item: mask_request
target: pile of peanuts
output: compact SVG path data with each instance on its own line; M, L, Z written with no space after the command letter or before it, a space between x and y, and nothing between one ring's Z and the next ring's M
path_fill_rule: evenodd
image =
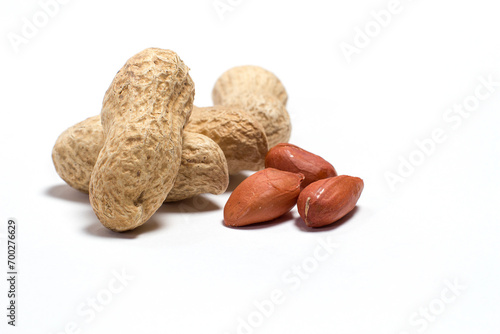
M224 221L227 226L242 226L269 221L278 218L291 210L297 204L299 214L308 227L320 227L334 223L354 209L364 187L363 179L345 175L338 176L334 167L321 157L291 144L281 143L268 150L265 160L265 169L253 174L242 182L232 193L224 208Z
M259 171L242 182L231 195L224 209L225 224L229 226L241 226L273 219L289 211L298 200L299 212L309 226L320 226L352 210L362 190L362 180L337 175L333 167L320 158L295 146L287 144L291 131L290 117L286 109L287 93L281 81L272 73L258 66L243 66L232 68L221 75L213 88L213 106L201 108L193 106L195 89L188 68L175 52L157 48L148 48L131 57L116 75L105 94L100 115L91 117L69 128L58 137L52 152L52 158L57 172L64 181L74 188L89 194L90 202L97 217L105 227L118 232L128 231L142 225L166 202L178 201L204 193L221 194L227 190L230 175L244 170ZM336 215L320 213L326 210L321 205L328 205L326 196L313 196L314 186L321 178L327 182L317 186L337 199L350 196L334 209ZM302 155L310 164L300 165L287 152ZM266 193L264 187L275 189ZM292 164L299 169L290 168Z

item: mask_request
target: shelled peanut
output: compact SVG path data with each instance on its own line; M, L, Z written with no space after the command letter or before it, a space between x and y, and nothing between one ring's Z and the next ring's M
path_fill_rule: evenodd
M292 144L280 143L271 149L266 156L266 169L255 174L246 179L236 188L226 204L224 210L225 224L229 226L240 226L272 220L287 212L297 203L299 213L308 227L319 227L331 224L343 217L354 209L364 187L363 181L359 178L344 175L338 176L334 167L321 157ZM269 181L268 174L282 178L282 182L289 187L277 187L273 185L277 180ZM291 175L295 175L295 179L301 179L298 184L291 181ZM279 199L287 196L289 200L284 205ZM287 174L278 174L278 169ZM266 189L272 187L272 192ZM297 197L290 196L297 194ZM262 213L271 213L266 215Z
M302 189L311 183L324 178L337 176L337 173L334 167L328 162L321 157L305 150L295 145L284 143L280 143L269 150L265 159L265 167L269 167L291 172L299 172L303 174L305 178L302 184Z
M300 192L300 187L304 177L302 174L292 173L271 168L267 168L255 173L246 179L233 191L226 204L224 210L224 221L226 226L243 226L268 221L279 217L291 210L295 205Z
M319 227L327 225L337 221L353 210L364 188L364 184L362 179L345 175L323 179L312 183L303 190L298 197L297 206L300 215L308 227Z

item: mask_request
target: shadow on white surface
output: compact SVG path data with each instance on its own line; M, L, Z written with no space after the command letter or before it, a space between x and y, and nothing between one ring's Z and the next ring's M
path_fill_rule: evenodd
M221 208L218 204L211 200L207 196L199 195L194 197L187 199L175 202L171 202L165 203L158 209L156 213L194 213L214 211L220 210Z
M69 201L89 204L89 198L88 194L86 194L75 189L66 184L55 185L50 187L46 189L44 193L49 196L58 199Z
M336 229L345 224L355 215L358 210L359 212L359 208L357 205L354 209L345 216L339 220L332 224L327 225L322 227L317 227L313 228L307 226L301 217L297 217L295 220L295 224L298 228L301 231L310 233L311 232L325 232L330 231Z
M163 204L156 212L181 213L204 212L215 211L221 209L221 207L208 198L202 195L199 195L192 198L174 202L168 202ZM79 191L65 184L61 184L47 188L44 193L49 196L58 199L74 202L84 203L90 205L89 195Z
M289 211L289 212L283 215L276 219L269 221L250 225L237 227L233 227L224 225L224 221L222 220L221 222L224 227L237 230L258 230L272 227L279 224L284 223L288 221L292 221L294 217L292 211Z
M143 234L158 230L165 227L161 224L153 217L149 221L143 225L133 230L124 232L115 232L108 229L103 226L94 215L95 221L83 229L85 230L83 231L92 236L100 237L104 238L127 239L134 239Z
M225 192L228 193L232 192L241 182L245 180L248 176L240 172L240 173L233 175L230 176L229 183L228 187Z

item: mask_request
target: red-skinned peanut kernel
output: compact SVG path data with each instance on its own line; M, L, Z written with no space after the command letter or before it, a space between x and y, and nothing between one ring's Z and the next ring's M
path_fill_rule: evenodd
M284 143L280 143L269 150L265 159L265 168L269 167L296 173L301 173L306 177L301 186L304 188L313 182L326 178L337 176L337 173L334 167L328 162L321 157L305 150L295 145Z
M306 187L300 194L297 203L298 212L308 227L319 227L331 224L340 219L354 209L364 187L363 179L344 175L339 176L320 180L313 183Z
M268 221L280 217L292 209L295 205L301 189L301 182L305 179L302 174L288 172L270 168L266 168L250 176L238 185L229 198L224 208L224 224L227 226L243 226Z

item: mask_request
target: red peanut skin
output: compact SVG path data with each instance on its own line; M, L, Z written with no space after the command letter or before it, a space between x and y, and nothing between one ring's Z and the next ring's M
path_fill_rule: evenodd
M272 220L283 215L292 209L295 205L301 189L301 182L305 179L302 174L288 172L270 168L266 168L250 176L238 185L229 198L224 208L224 224L227 226L243 226Z
M301 173L306 177L302 184L302 188L304 188L313 182L326 178L338 176L334 167L328 162L321 157L305 150L295 145L284 143L280 143L269 150L265 159L265 168L269 167L296 173Z
M320 227L331 224L340 219L354 209L364 187L364 183L362 179L345 175L324 179L315 182L306 187L300 194L297 203L298 212L308 227Z

